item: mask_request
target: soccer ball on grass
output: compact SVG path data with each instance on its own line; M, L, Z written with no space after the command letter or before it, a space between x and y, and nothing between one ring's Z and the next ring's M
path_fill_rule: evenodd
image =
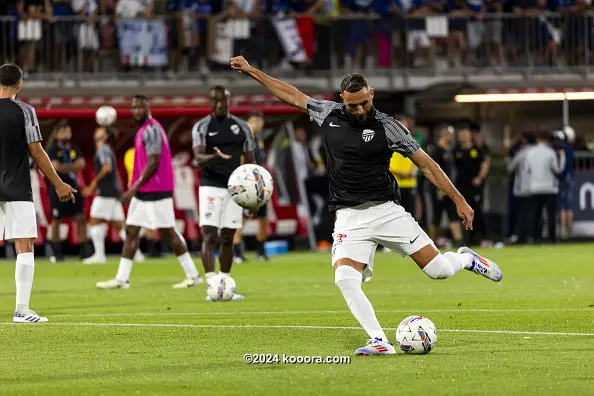
M98 125L105 127L112 126L116 122L117 118L117 113L115 109L111 106L102 106L97 109L95 116L96 121Z
M434 349L437 341L437 332L435 326L431 320L422 316L409 316L400 323L396 331L396 340L399 347L403 352L410 354L427 354Z
M237 168L231 175L228 181L228 191L235 203L245 209L257 209L268 203L273 191L273 181L269 172L261 166L254 164L246 164Z
M230 276L225 276L218 274L209 279L207 289L207 293L212 301L226 301L231 300L236 290L236 283Z

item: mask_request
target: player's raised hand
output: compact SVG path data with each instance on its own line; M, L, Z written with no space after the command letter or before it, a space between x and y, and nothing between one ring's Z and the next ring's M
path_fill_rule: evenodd
M456 202L456 207L458 216L462 219L464 226L466 230L473 230L474 211L463 198L460 202Z
M214 147L213 149L216 155L222 159L227 160L232 158L232 156L227 154L222 153L218 148L219 147Z
M231 66L233 70L240 72L246 72L249 70L250 66L246 59L242 56L236 56L238 57L233 57L231 60Z
M70 200L71 202L75 202L75 198L74 193L78 192L77 191L77 190L67 184L62 182L61 184L56 185L55 190L56 188L56 193L61 201L66 201Z

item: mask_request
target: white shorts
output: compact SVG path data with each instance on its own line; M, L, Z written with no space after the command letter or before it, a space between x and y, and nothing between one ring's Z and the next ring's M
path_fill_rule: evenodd
M407 40L407 51L411 52L419 48L431 48L431 41L427 32L423 30L412 30L408 31Z
M199 222L200 226L211 226L220 229L224 228L233 229L238 229L242 227L243 215L243 209L233 201L227 189L223 188L206 186L199 188Z
M334 241L332 249L332 265L340 259L347 258L368 265L363 273L363 281L371 280L373 270L374 256L377 244L381 244L386 247L399 253L404 257L413 254L428 245L434 244L431 240L410 214L405 211L403 207L393 202L387 202L382 204L372 206L362 205L356 208L339 209L336 213L336 218L333 236Z
M124 221L124 213L122 205L120 201L116 198L96 196L93 200L90 210L90 218L100 219L108 221Z
M173 198L169 198L153 201L146 201L140 200L135 197L131 200L126 221L126 225L136 226L152 230L161 229L175 228L175 215L174 211Z
M13 202L0 202L0 240L7 240L31 238L37 238L37 224L34 203L26 201L15 201Z

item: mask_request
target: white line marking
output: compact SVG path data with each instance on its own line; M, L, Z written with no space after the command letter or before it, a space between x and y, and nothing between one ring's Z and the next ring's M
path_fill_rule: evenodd
M93 323L89 322L71 323L45 323L36 325L31 323L21 324L17 324L10 322L0 322L0 325L6 325L34 327L53 326L80 326L103 327L150 327L193 328L221 328L244 329L257 329L261 328L268 329L317 329L340 330L363 330L359 327L346 326L284 325L224 325L192 324L143 323ZM488 330L466 329L440 329L439 332L466 333L506 334L517 335L532 335L579 336L594 337L594 333L547 332L535 331ZM384 328L384 330L389 330L393 331L397 328Z
M47 314L53 317L100 317L139 316L153 316L190 315L194 316L207 315L273 315L308 314L317 314L321 315L328 314L350 314L350 311L344 310L321 310L319 311L248 311L226 312L158 312L136 313L114 313L74 314ZM447 309L441 310L413 309L391 310L375 310L376 313L453 313L457 312L462 313L502 313L525 312L544 312L567 311L589 311L594 312L594 308L552 308L548 309L512 309L508 310L488 309Z

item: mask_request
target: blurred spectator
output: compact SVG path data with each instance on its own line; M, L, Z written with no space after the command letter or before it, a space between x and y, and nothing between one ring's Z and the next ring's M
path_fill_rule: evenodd
M70 55L69 47L73 43L74 31L74 23L72 19L74 15L70 0L51 0L47 2L47 14L48 20L47 29L47 33L44 37L43 54L46 59L46 66L51 70L57 72L64 71L71 56Z
M449 18L448 51L448 65L452 68L456 66L457 60L461 54L461 63L464 64L467 54L467 46L465 33L467 17L470 13L467 4L466 0L446 0L445 12L446 12Z
M474 145L469 124L463 124L459 126L457 136L458 143L454 151L454 163L456 171L455 185L473 210L475 215L473 224L473 230L468 233L467 244L471 245L478 237L482 238L481 242L487 242L485 232L482 203L483 205L482 187L488 171L488 164L482 151Z
M83 71L90 72L94 71L94 62L99 46L99 36L97 26L97 19L99 11L99 8L95 0L72 0L72 9L77 15L83 18L83 21L78 23L77 31L78 47L83 53Z
M373 0L343 0L343 7L345 14L352 18L349 23L348 36L348 52L352 60L352 67L357 68L363 68L365 65L365 61L368 51L370 43L371 21L365 18L373 12L372 5Z
M18 53L18 23L8 17L17 17L18 13L17 8L18 0L1 0L0 3L0 26L0 46L0 59L3 63L10 62L14 62Z
M591 0L575 0L563 7L559 7L557 10L564 13L565 23L563 27L562 34L563 45L565 50L565 54L567 58L567 63L572 66L577 65L581 65L586 63L586 54L591 49L592 41L592 20L587 13L591 8L590 4ZM564 0L557 0L560 3Z
M583 135L579 135L575 137L574 148L575 152L585 152L590 151L586 140L584 136Z
M573 219L573 198L574 162L574 149L572 145L575 134L572 127L566 126L564 131L557 131L556 133L559 140L558 146L564 151L565 157L565 165L559 177L559 194L560 216L560 238L564 240L571 238Z
M477 52L483 42L484 30L483 18L485 13L484 0L467 0L467 4L468 12L470 17L467 23L466 29L467 31L468 49L468 53L466 61L467 65L472 66L476 65L477 56Z
M531 45L531 50L536 53L535 63L538 65L554 65L557 61L557 50L561 40L559 30L555 27L553 18L547 15L554 11L555 3L547 0L536 0L536 4L533 8L526 11L526 15L532 16L529 25L533 30L529 37L532 40Z
M168 20L168 26L170 42L169 53L169 60L170 70L178 71L180 61L182 57L187 57L188 70L196 70L200 64L200 57L206 57L207 36L208 28L207 30L208 17L212 14L213 10L211 0L169 0L167 4L170 17Z
M408 1L402 0L398 0L402 13L408 17L408 28L406 40L406 49L409 54L409 66L414 67L416 62L420 59L423 59L423 63L425 67L434 67L435 63L435 52L430 38L426 30L425 22L425 18L436 13L439 3L428 0L414 0Z
M295 127L295 140L292 144L291 150L295 163L296 168L295 170L298 180L304 183L309 177L310 172L314 169L314 166L307 142L307 133L303 127Z
M503 7L505 0L485 0L485 7L489 17L485 22L485 32L484 36L487 46L487 60L490 66L504 66L503 33L503 21L501 20L503 12Z
M19 54L19 64L25 73L36 70L36 61L35 57L39 41L41 40L42 34L42 20L47 19L47 13L51 6L48 0L20 0L17 4L17 10L19 19L18 26Z
M148 17L152 16L153 4L152 0L117 0L115 11L117 18L134 18L143 16Z

